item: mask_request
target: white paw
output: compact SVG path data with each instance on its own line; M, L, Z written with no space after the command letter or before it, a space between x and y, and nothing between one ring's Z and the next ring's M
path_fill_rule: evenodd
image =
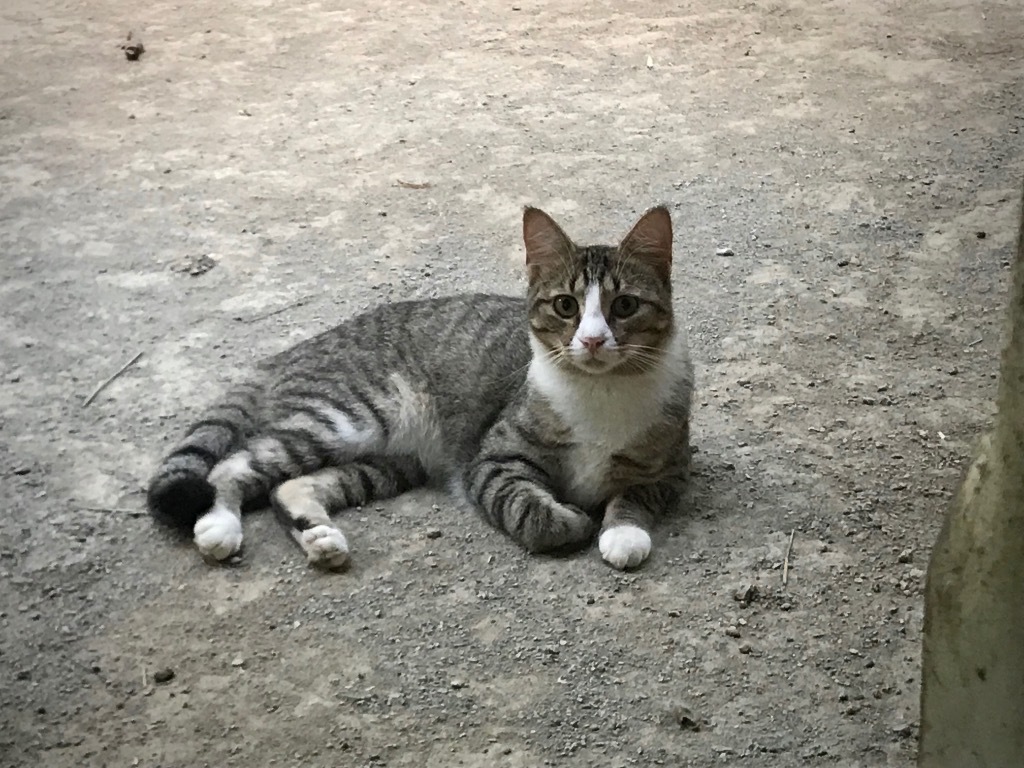
M198 519L194 527L194 542L203 556L218 561L223 561L238 553L241 547L243 535L241 522L238 516L221 506L214 506L211 510Z
M652 544L649 534L641 528L635 525L625 524L610 528L601 533L599 540L599 549L604 560L617 569L624 569L638 566L649 556Z
M349 550L345 536L336 527L325 525L318 525L301 532L300 544L307 554L310 563L315 566L326 569L333 570L343 567L349 559Z

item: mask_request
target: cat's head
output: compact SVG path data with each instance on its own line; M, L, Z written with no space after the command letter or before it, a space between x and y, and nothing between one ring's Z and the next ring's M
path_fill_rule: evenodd
M539 209L527 207L524 212L523 225L529 283L528 298L529 323L535 349L561 368L596 375L638 375L657 368L674 333L671 288L672 228L670 215L664 207L654 207L642 216L618 246L576 246L551 217Z

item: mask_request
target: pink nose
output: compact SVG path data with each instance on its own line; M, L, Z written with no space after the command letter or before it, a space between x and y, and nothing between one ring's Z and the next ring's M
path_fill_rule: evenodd
M604 337L594 336L581 337L581 342L590 353L592 354L596 353L599 348L604 345L605 341Z

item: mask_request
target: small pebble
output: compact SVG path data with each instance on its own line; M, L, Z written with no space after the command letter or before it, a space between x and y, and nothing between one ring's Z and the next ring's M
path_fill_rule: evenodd
M752 646L748 643L744 643L739 646L738 650L741 654L748 655L753 651Z
M913 549L905 549L899 553L898 558L898 562L904 564L913 562Z
M239 668L244 666L245 660L241 657L235 657L231 663L233 667Z
M426 536L427 539L439 539L442 535L442 531L438 529L434 529L427 531Z
M681 730L698 731L701 729L701 719L687 706L680 705L672 708L671 715L671 719Z
M735 255L733 249L726 247L720 247L716 249L715 254L718 256L726 257L730 257Z
M897 736L903 738L909 738L913 733L913 725L899 723L891 726L891 731Z
M167 683L174 679L175 673L170 667L157 670L153 675L153 679L156 683L161 684Z
M755 601L759 595L759 591L756 585L751 584L749 585L745 585L733 591L732 595L734 600L742 604L746 605Z
M735 625L731 625L725 628L725 634L730 637L737 638L741 636L740 630Z

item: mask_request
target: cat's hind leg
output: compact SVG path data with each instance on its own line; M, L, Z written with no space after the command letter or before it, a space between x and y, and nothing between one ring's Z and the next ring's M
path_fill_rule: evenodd
M227 560L240 551L242 540L241 512L243 508L268 499L271 491L288 480L311 474L324 467L359 459L379 446L385 433L384 425L377 423L357 424L351 416L332 407L289 403L281 418L270 425L262 435L248 440L242 448L216 465L207 479L216 492L213 505L194 525L194 541L204 557L219 561ZM359 489L359 474L354 488Z
M216 493L212 507L197 520L193 528L194 542L205 558L217 561L227 560L240 552L242 541L242 509L266 502L271 490L288 479L312 472L324 466L332 457L315 435L294 430L274 429L266 435L250 439L242 449L230 455L214 466L207 479Z
M426 474L419 462L413 457L368 457L339 466L330 467L286 481L277 487L271 495L271 504L276 514L306 554L311 565L335 571L347 564L349 551L346 537L330 518L330 514L345 508L365 505L371 501L393 497L426 483Z
M276 472L268 472L266 462L259 462L257 455L266 460L267 454L274 451L274 442L264 438L258 438L250 443L246 449L235 452L214 466L207 479L215 492L215 499L211 508L199 517L193 527L193 541L205 559L221 562L231 558L240 552L243 538L242 523L242 508L262 499L266 499L268 491L279 479Z

